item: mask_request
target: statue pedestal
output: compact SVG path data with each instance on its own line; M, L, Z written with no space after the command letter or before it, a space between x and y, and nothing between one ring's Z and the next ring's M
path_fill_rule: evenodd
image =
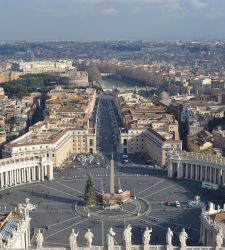
M173 245L167 245L167 250L173 250Z
M143 250L149 250L149 245L144 245L143 248Z
M131 250L132 249L132 245L125 245L125 250Z

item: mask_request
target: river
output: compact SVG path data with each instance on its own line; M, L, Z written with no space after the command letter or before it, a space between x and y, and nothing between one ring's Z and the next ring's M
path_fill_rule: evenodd
M114 85L115 88L135 88L137 84L138 87L144 87L146 86L139 83L131 82L128 83L128 82L116 79L116 80L103 78L103 79L100 83L104 90L105 89L112 89Z

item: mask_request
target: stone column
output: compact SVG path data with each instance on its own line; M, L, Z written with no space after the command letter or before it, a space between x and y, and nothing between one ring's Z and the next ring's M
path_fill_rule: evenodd
M209 167L209 182L212 182L212 169L213 168Z
M29 166L27 169L27 181L30 182L31 182L31 168Z
M19 184L21 184L22 180L22 169L19 169L18 174L19 180Z
M5 185L7 188L8 184L8 171L6 171L5 174Z
M38 166L37 169L37 180L40 180L41 179L40 166Z
M200 169L200 181L203 181L203 166L201 165L199 165Z
M196 164L195 165L195 180L198 180L199 179L198 174L199 176L200 168L199 170L200 166Z
M224 187L225 183L225 171L223 169L222 171L222 184Z
M44 181L44 166L39 167L41 168L41 180Z
M32 180L35 181L36 179L36 174L35 167L32 167Z
M185 173L185 177L187 180L188 176L189 168L187 162L186 164L185 171L186 169Z
M14 174L13 172L14 176L14 182L16 186L17 184L17 174L16 176L17 170L14 170Z
M4 180L3 176L4 178L3 173L0 173L0 183L1 181L0 186L2 189L4 186Z
M48 171L48 179L51 180L53 179L53 169L52 165L48 165L47 167Z

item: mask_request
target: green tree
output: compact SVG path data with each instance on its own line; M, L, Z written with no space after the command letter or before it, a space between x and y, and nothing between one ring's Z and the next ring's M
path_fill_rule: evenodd
M92 180L90 176L89 176L87 181L86 183L84 195L84 199L86 206L91 207L95 206L96 204L96 197L95 188Z

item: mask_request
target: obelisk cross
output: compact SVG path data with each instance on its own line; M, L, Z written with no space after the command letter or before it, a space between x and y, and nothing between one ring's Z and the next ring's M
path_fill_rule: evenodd
M113 194L115 193L115 184L114 175L115 177L114 165L113 152L112 155L110 169L110 193Z

